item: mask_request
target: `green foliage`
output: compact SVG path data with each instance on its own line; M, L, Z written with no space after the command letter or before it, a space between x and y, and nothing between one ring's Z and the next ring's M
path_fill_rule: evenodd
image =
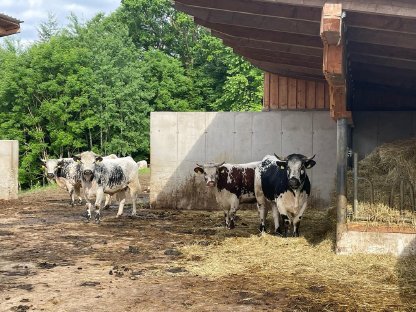
M118 10L108 17L99 14L83 25L73 13L69 17L70 23L65 29L59 29L52 13L39 27L39 41L25 50L20 47L19 43L9 39L4 41L0 49L0 139L17 139L20 143L20 157L19 180L23 188L39 184L42 178L39 158L48 155L52 157L68 156L83 150L91 150L104 154L130 155L137 159L149 159L149 119L151 111L172 111L261 110L262 86L262 73L250 65L202 28L195 25L190 17L173 9L169 0L124 0Z

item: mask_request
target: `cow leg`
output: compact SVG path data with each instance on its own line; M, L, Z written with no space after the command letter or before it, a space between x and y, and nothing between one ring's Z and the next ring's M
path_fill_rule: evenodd
M123 213L124 205L126 200L125 191L122 191L117 194L117 198L119 201L119 207L117 215L117 217L120 217Z
M132 202L132 211L131 215L134 216L136 216L137 212L136 207L137 192L135 187L129 186L130 194Z
M305 201L302 206L301 209L298 214L293 220L293 236L295 237L299 237L299 231L300 221L302 218L304 212L307 206L307 201Z
M101 206L104 195L104 192L102 187L97 187L96 195L95 208L95 219L96 223L100 223L101 215Z
M90 221L91 217L91 210L92 204L91 204L89 196L90 188L84 185L83 188L84 194L85 200L86 198L87 213L86 218L87 216L87 221Z
M229 216L229 210L225 210L224 208L224 217L225 221L224 226L227 228L229 228L230 221Z
M80 205L82 204L81 189L80 191L81 187L80 185L75 185L74 187L75 195L77 196L78 200L78 204Z
M280 236L282 236L282 230L280 226L280 214L278 210L277 206L275 202L273 202L272 205L272 210L274 222L274 226L275 226L274 230L274 234Z
M262 203L258 202L257 205L260 221L260 226L259 228L260 232L264 233L266 231L266 227L265 225L267 213L267 208L265 204L266 203Z
M106 194L105 197L105 203L103 208L104 210L110 208L111 200L111 196L110 194Z
M71 207L74 207L75 198L74 194L74 190L75 189L71 188L67 191L69 191L70 199L70 203Z
M235 219L236 213L238 209L239 205L239 200L236 196L232 199L229 212L229 220L228 229L234 229L235 227Z

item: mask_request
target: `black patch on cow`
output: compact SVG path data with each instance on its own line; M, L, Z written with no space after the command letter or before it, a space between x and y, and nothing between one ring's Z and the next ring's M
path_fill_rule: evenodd
M219 192L224 189L234 194L238 197L248 194L254 194L254 181L255 169L251 168L231 167L230 169L224 166L219 168L218 169L218 176L217 187Z
M94 173L96 176L97 183L101 186L105 186L111 189L112 188L116 186L119 186L125 183L127 179L121 167L122 166L117 165L111 166L106 166L101 163L97 164L96 164Z

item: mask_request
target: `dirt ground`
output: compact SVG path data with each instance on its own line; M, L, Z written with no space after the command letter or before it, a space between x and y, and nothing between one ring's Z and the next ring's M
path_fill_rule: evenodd
M283 277L278 270L267 274L253 270L220 275L200 274L193 269L204 262L203 256L186 253L187 247L210 252L218 246L233 239L259 239L257 211L240 211L236 230L223 229L221 212L139 209L137 217L129 217L130 207L126 206L124 216L116 219L116 204L104 212L101 224L85 223L84 206L69 207L68 194L56 188L22 194L18 200L0 203L0 311L207 311L376 311L371 303L348 299L354 286L359 290L360 285L352 285L350 289L338 289L345 297L342 302L328 299L328 293L337 287L321 281L309 282L305 286L305 293L299 293L289 286L299 280L295 271ZM390 293L386 290L385 311L411 311L410 306L401 301L399 290L389 299ZM328 230L324 227L319 228L306 218L303 227L309 239L304 248L314 249L313 233ZM292 239L267 237L283 246L290 244ZM145 190L149 182L148 176L142 176L141 183ZM142 193L142 202L147 195ZM270 259L272 263L280 259Z

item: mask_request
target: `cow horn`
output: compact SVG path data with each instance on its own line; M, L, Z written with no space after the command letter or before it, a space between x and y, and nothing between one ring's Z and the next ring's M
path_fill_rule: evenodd
M203 166L197 163L196 164L197 166L202 168Z
M218 164L218 167L220 167L225 164L225 161L221 162L223 163Z
M281 160L285 160L283 159L274 153L274 155L277 159Z
M316 154L315 153L312 157L308 158L304 157L307 158L304 160L313 160L315 158Z

